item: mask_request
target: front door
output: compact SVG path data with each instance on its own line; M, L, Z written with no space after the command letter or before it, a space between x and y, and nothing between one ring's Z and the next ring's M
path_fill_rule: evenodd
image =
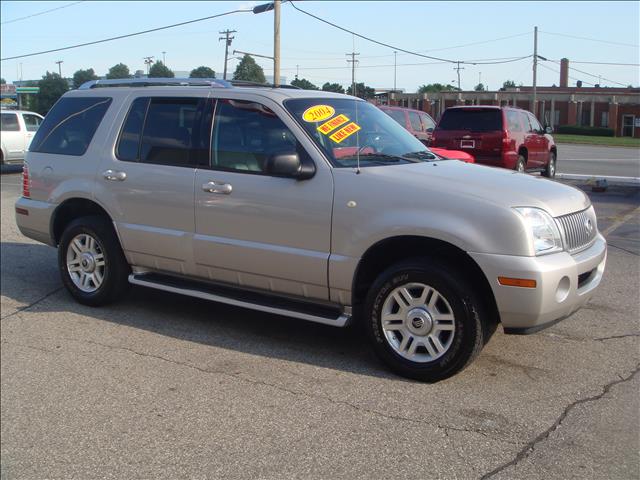
M116 224L124 252L132 265L188 275L193 274L192 241L195 228L194 213L194 181L196 169L200 162L207 163L210 125L212 109L207 98L183 97L140 97L134 100L128 113L114 151L107 148L97 174L96 197L110 212Z
M623 115L622 130L622 136L625 137L633 137L634 135L634 119L635 121L634 115Z
M259 103L221 98L217 103L211 142L211 168L196 171L194 258L198 275L211 280L283 294L316 299L328 300L328 259L330 251L331 216L333 196L333 178L327 165L316 165L316 174L311 179L303 180L270 176L265 171L265 162L270 155L296 152L301 158L312 161L299 140L291 132L297 127L283 115L291 128L269 107Z

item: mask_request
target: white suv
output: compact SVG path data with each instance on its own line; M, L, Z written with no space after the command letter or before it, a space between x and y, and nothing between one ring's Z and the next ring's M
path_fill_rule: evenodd
M2 111L0 115L1 135L1 146L0 163L9 163L20 162L23 160L35 133L38 129L43 120L42 116L36 113L27 111L15 111Z

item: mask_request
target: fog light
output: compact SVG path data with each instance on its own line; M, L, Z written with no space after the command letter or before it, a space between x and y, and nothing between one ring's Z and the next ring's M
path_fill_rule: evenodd
M558 303L562 303L568 297L570 289L570 280L568 276L564 276L560 281L556 290L555 298Z

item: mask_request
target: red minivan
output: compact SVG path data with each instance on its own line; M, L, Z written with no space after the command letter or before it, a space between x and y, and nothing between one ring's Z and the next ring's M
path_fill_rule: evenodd
M427 113L417 110L402 107L388 106L379 106L379 108L390 116L422 142L428 146L435 126L435 122Z
M474 156L476 163L512 169L522 172L527 171L540 171L545 177L554 177L556 171L557 149L549 129L544 129L532 113L518 108L491 106L459 106L446 109L432 134L431 146L449 149L457 149L469 152Z

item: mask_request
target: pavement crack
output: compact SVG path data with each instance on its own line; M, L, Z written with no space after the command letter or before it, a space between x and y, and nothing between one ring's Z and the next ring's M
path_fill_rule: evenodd
M612 247L627 253L636 256L640 256L638 253L630 250L611 243L607 241L607 245L610 247Z
M560 427L562 423L571 411L577 406L585 403L597 401L603 397L616 385L632 380L640 371L640 363L628 376L624 377L617 375L617 379L605 385L600 393L592 396L576 400L565 407L561 414L551 426L525 445L516 455L512 460L497 467L493 470L483 475L479 480L485 480L490 478L508 468L517 464L522 460L528 457L538 444L544 441L555 431Z
M9 314L5 316L0 318L0 320L4 320L20 313L33 307L46 299L62 290L65 287L61 286L53 290L31 303L16 310L16 311Z
M626 338L631 337L640 337L640 333L634 333L630 334L626 334L613 336L596 338L593 340L598 341L605 341L609 340Z

